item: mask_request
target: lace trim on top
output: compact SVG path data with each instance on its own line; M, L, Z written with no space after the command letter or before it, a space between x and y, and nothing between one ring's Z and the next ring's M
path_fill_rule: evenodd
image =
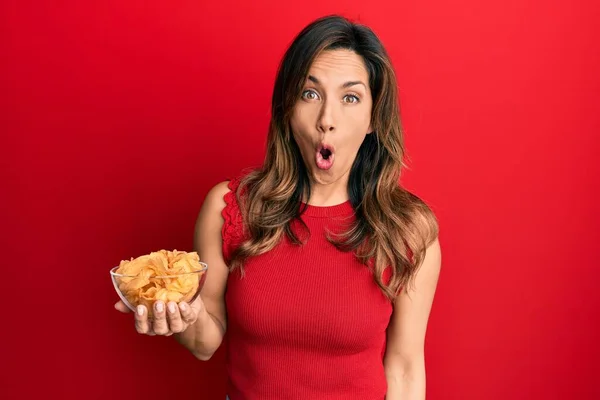
M239 177L229 180L228 187L231 190L225 194L224 199L226 204L221 213L224 220L222 230L223 248L222 248L225 261L228 265L231 260L231 256L236 247L240 245L244 239L243 218L236 197L236 192L240 183Z

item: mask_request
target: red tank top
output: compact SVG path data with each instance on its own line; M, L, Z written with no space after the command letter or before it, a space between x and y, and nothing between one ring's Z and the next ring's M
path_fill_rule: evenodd
M310 237L303 247L294 246L285 238L270 252L247 260L244 265L244 277L236 270L229 275L226 293L228 327L226 341L227 349L228 393L231 400L306 399L384 400L387 387L383 364L387 329L393 306L375 283L371 271L357 260L353 254L339 251L326 240L326 231L340 232L354 217L353 209L349 201L339 205L327 207L309 206L301 218L309 228ZM226 205L222 214L225 220L222 232L224 258L228 263L232 252L244 237L242 217L234 193L240 182L236 179L229 182L230 191L225 197Z

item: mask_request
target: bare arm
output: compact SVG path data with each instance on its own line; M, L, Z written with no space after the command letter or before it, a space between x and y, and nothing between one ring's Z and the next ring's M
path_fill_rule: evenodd
M197 219L194 238L194 246L199 255L200 260L208 264L208 268L205 283L200 294L201 306L197 320L184 331L174 335L177 341L187 348L198 358L202 360L209 360L221 345L226 329L226 309L224 297L228 274L228 268L223 258L222 249L222 238L221 231L224 222L221 213L225 205L224 196L229 190L226 182L221 182L211 189L207 195Z
M426 379L424 353L424 346L426 330L441 266L441 252L438 238L427 249L425 258L415 277L414 287L404 289L395 301L393 314L388 331L388 342L384 362L385 371L388 385L386 400L425 400L426 388Z

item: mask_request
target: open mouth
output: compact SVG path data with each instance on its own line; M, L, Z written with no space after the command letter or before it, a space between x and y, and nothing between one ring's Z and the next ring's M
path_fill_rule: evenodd
M329 158L332 154L331 150L327 148L322 148L320 151L320 153L324 160L328 160Z
M331 168L333 164L335 156L333 147L328 145L323 144L317 149L316 156L316 164L319 169L323 170L327 170Z

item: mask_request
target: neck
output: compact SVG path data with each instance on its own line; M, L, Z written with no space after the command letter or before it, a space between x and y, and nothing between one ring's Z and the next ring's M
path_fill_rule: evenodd
M324 182L311 179L311 194L310 199L303 199L307 204L315 206L334 206L343 203L349 199L348 192L348 181L349 175L345 174L337 180L330 182Z

